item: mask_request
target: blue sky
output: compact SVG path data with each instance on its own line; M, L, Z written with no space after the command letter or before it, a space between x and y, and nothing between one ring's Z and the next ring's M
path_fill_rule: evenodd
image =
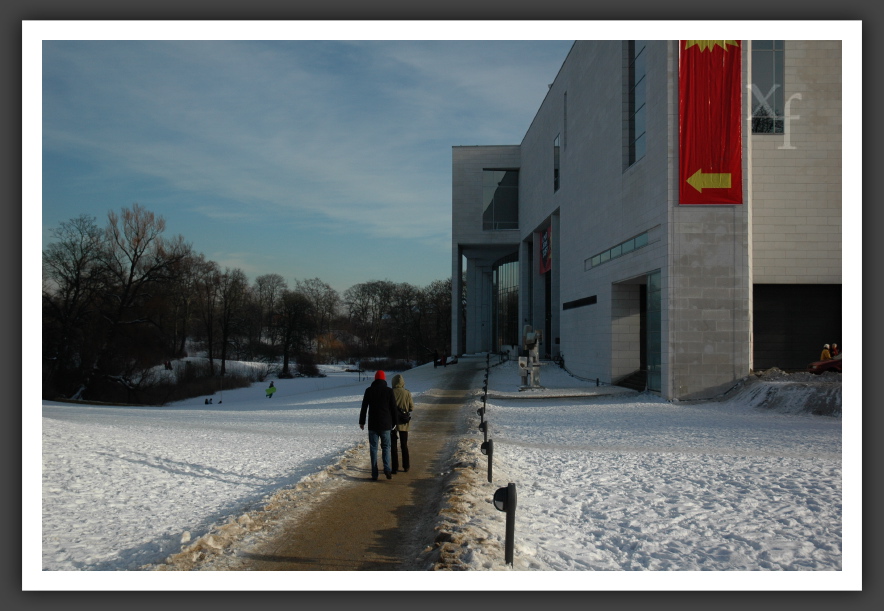
M42 239L45 246L57 224L87 212L103 226L109 213L136 203L166 218L168 235L181 234L199 252L224 267L241 268L252 281L260 274L279 273L287 280L318 277L340 291L360 282L383 279L423 286L451 275L451 146L520 143L571 45L572 40L450 41L426 40L44 40L42 44Z
M575 39L669 38L764 39L794 37L843 39L845 58L861 57L861 22L617 21L400 22L52 21L23 23L23 266L37 265L36 243L47 244L50 229L85 212L104 225L108 213L137 203L166 218L168 236L180 234L199 252L224 267L239 267L253 281L259 274L280 273L288 282L317 276L341 292L359 282L384 279L423 286L451 275L451 146L520 143ZM843 134L845 169L860 168L861 129ZM862 225L859 198L846 197L845 231ZM845 59L845 87L861 88L860 64ZM41 239L34 236L36 201L41 201Z

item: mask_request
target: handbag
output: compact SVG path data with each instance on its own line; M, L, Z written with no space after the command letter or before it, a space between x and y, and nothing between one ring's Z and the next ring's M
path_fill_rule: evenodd
M411 419L411 413L407 411L399 410L399 424L408 424Z

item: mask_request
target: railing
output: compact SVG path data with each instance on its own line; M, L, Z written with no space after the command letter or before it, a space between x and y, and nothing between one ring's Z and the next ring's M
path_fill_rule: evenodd
M551 359L554 362L562 369L571 376L579 380L589 382L595 382L596 386L600 386L601 384L600 378L595 378L595 379L583 377L575 374L566 367L564 354L562 353ZM605 382L606 385L610 385L614 382Z

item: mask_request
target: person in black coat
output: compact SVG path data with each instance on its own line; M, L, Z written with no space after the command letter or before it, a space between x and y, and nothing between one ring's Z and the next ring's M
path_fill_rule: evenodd
M364 430L367 421L372 480L378 480L377 449L379 439L381 444L383 468L386 479L392 479L391 462L391 430L398 422L395 397L392 390L387 384L383 370L378 370L372 383L365 391L362 402L359 419L360 428Z

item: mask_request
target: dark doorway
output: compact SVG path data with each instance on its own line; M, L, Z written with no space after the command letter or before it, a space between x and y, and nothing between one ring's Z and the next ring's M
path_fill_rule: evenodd
M552 329L552 302L551 295L552 291L551 284L552 272L549 271L544 274L544 302L545 314L543 334L543 341L545 348L546 357L551 359L552 349L552 337L551 333Z
M640 336L639 340L640 350L640 370L647 371L647 355L648 351L647 340L647 285L643 283L640 287L640 296L639 300L640 314Z
M823 344L837 343L842 350L841 334L842 330L842 288L840 284L834 285L753 285L754 320L753 325L753 369L757 371L776 367L783 370L804 370L809 362L818 361Z

